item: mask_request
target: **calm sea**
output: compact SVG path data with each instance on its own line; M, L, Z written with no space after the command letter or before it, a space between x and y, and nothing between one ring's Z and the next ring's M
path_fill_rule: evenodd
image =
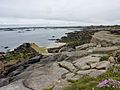
M43 29L45 28L41 28L39 29L30 29L32 30L24 29L18 29L17 31L17 29L13 31L8 31L0 30L0 52L5 51L9 49L13 49L17 47L23 43L27 42L39 44L37 45L46 47L50 45L48 44L55 43L55 41L51 41L47 39L54 39L52 38L58 39L63 36L65 36L65 33L76 31L77 31L77 29L75 29L61 28L53 29L49 28ZM10 47L6 49L5 48L5 47ZM81 29L78 29L78 31L79 30Z

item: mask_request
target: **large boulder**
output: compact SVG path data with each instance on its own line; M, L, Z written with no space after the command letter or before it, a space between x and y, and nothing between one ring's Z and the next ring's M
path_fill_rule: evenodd
M61 66L59 67L62 67L70 71L71 72L75 72L76 70L76 69L72 63L71 62L64 61L57 63Z
M48 87L53 87L61 78L62 80L61 76L66 73L68 73L68 71L66 69L62 68L59 67L57 63L52 63L54 64L50 64L46 66L37 68L32 70L32 72L27 79L24 80L24 84L28 87L33 89L34 90L42 90Z
M119 35L111 34L110 31L99 31L101 32L97 32L92 36L91 43L100 44L102 45L100 46L109 46L116 45L120 45L120 36Z
M74 66L75 66L79 69L89 69L91 67L87 65L90 65L92 63L96 63L100 61L100 57L92 55L90 55L76 60L74 62L73 60Z

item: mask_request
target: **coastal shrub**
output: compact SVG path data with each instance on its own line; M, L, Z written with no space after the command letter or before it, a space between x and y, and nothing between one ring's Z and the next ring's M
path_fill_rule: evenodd
M120 57L117 58L117 63L119 63L120 65Z
M92 36L95 32L98 32L95 30L85 30L81 31L78 31L67 33L67 36L60 37L62 38L56 41L61 42L69 43L68 44L68 46L73 47L78 46L83 44L90 43Z
M102 56L100 59L100 61L108 61L109 56Z

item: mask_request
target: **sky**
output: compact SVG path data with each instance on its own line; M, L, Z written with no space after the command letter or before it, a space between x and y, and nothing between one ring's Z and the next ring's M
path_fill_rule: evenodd
M31 24L48 25L97 25L101 24L105 25L120 24L120 0L0 0L0 25L3 24L1 25L11 24L9 25L16 24Z

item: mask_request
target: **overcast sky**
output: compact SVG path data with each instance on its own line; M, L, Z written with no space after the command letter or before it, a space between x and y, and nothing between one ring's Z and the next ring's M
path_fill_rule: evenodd
M35 24L48 25L52 24L59 25L81 25L100 24L120 24L120 0L0 0L0 24Z

